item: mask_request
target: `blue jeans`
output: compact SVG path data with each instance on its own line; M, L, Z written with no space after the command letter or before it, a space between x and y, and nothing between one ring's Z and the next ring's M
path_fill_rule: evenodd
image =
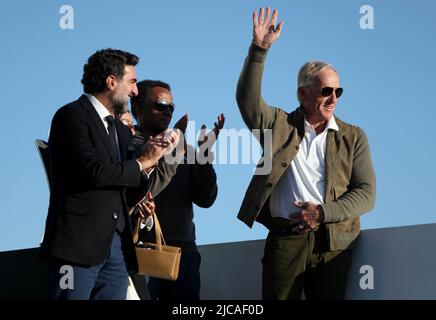
M122 242L119 234L115 231L109 254L103 263L94 266L84 267L57 260L51 260L48 264L48 271L50 299L59 300L125 300L128 286L128 274L125 260L122 248Z

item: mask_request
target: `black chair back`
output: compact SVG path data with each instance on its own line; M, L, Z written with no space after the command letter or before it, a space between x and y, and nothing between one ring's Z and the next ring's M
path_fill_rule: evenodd
M50 156L50 150L47 142L43 140L39 139L35 139L35 143L43 165L47 181L48 186L51 193L51 177Z

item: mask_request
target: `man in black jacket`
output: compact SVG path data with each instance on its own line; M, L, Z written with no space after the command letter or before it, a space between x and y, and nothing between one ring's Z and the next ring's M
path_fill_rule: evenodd
M178 280L172 281L154 278L150 278L149 285L151 299L168 300L198 300L200 288L200 262L201 258L196 246L193 204L205 208L211 207L217 196L216 174L211 162L211 157L207 157L203 154L201 164L193 159L192 163L185 163L178 166L176 173L167 187L155 197L156 212L167 244L182 247L182 252ZM139 150L149 138L168 128L174 109L174 105L170 87L166 82L146 80L138 82L138 95L132 98L132 113L138 124L132 144ZM209 142L199 148L201 152L211 147L224 123L224 116L220 115L213 131L208 134ZM154 230L147 232L144 228L139 237L144 241L150 241L154 239ZM181 131L185 131L188 119L186 114L176 125ZM160 159L158 168L162 166L163 159ZM199 144L205 143L205 139L200 139ZM203 133L206 127L203 125ZM152 189L159 191L157 187Z
M84 67L82 82L85 94L77 100L66 105L57 111L52 121L49 140L52 188L44 238L41 246L40 257L48 262L48 268L50 295L51 299L125 299L128 281L128 272L135 272L138 268L133 244L131 228L128 219L127 207L135 204L147 190L148 181L157 162L164 154L172 149L179 139L177 131L163 133L148 142L137 158L131 142L131 136L128 130L114 115L128 104L129 98L137 94L135 65L140 61L137 56L120 50L106 49L95 52L88 60Z

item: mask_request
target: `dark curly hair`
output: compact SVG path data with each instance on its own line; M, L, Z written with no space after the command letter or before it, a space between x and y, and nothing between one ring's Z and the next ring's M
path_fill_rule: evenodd
M113 75L118 79L122 79L125 73L125 66L135 66L139 61L139 57L135 55L125 51L108 48L97 51L92 55L89 58L83 69L83 76L81 82L83 85L85 93L98 93L103 92L106 88L106 80L108 76Z
M138 95L130 98L132 109L131 107L131 112L136 121L137 119L138 115L138 111L142 106L142 108L150 102L151 96L151 89L155 87L162 87L170 91L171 91L170 85L164 82L157 80L143 80L137 83Z

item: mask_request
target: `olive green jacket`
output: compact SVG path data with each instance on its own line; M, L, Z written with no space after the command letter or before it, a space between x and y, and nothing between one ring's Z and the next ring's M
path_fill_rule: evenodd
M365 133L358 127L346 123L335 117L339 130L330 130L327 134L326 157L325 161L326 169L324 204L321 205L324 212L324 223L327 232L330 251L347 249L359 235L360 229L360 215L374 208L375 198L375 176L371 160L369 145ZM269 198L273 189L296 155L304 134L304 114L301 106L290 114L278 108L270 107L263 101L261 94L261 85L265 59L268 51L252 43L239 80L236 95L238 105L244 121L249 129L272 129L272 144L271 148L272 162L271 171L265 175L254 175L249 185L237 217L251 228L255 220L269 228L272 219L269 209ZM265 134L260 136L260 142L264 150L264 156L266 158L264 140ZM258 166L264 166L263 160Z

